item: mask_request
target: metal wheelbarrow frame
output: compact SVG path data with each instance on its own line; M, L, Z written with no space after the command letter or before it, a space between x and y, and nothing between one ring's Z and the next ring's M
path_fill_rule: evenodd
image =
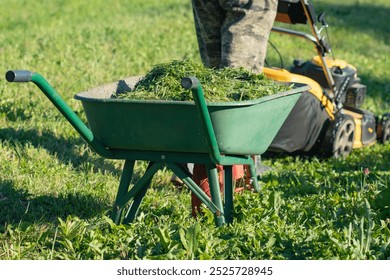
M205 144L200 146L200 151L193 151L177 150L170 148L163 150L155 150L133 149L133 146L116 147L104 144L97 132L87 126L66 103L44 77L37 73L23 70L11 70L6 73L7 82L34 82L40 89L77 131L92 149L101 156L110 159L125 160L116 198L113 209L112 218L116 224L132 222L135 218L144 197L155 173L165 166L172 170L185 184L206 206L214 215L216 225L220 226L225 223L230 223L233 219L233 183L232 166L239 164L248 166L250 170L251 180L255 190L260 191L257 179L253 160L250 154L231 154L220 150L220 144L217 139L210 113L210 109L205 101L201 85L195 77L187 77L182 79L182 87L191 90L195 101L195 107L201 126L200 130ZM271 133L270 138L261 149L251 154L261 154L268 146L298 99L302 91L307 90L308 86L301 85L289 91L258 99L264 102L282 98L290 98L283 106L283 118L275 131ZM196 163L205 164L210 186L211 199L206 195L198 185L194 182L182 163ZM130 188L136 160L149 161L148 168L140 179ZM224 165L224 186L223 199L219 188L218 173L216 165ZM75 98L81 100L86 111L88 121L94 121L88 112L88 103L91 98L79 93ZM108 99L102 100L98 99L91 102L106 103ZM130 201L131 203L126 213L123 212ZM224 107L220 111L227 111Z

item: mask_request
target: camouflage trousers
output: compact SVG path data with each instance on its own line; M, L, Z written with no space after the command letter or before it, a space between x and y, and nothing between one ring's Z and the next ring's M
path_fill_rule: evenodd
M195 24L201 58L206 67L243 67L255 73L261 73L264 63L269 34L275 19L277 8L277 0L192 0Z

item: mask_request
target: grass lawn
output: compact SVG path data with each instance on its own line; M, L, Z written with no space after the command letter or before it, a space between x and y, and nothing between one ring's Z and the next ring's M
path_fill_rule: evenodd
M126 1L120 0L102 1L53 0L29 1L23 0L1 0L0 5L0 189L0 259L390 259L390 213L388 201L379 202L378 194L390 187L390 144L373 146L354 151L347 159L322 159L290 156L264 159L273 169L262 177L262 190L260 194L248 192L235 195L235 218L233 223L219 228L214 227L213 215L208 212L199 221L190 217L190 194L187 190L179 191L169 183L170 173L164 170L155 176L136 221L129 225L116 225L108 218L116 193L123 162L104 159L93 153L77 133L33 84L10 84L5 81L4 74L8 69L25 69L38 72L45 77L85 122L85 117L81 104L72 98L75 93L129 76L145 74L155 64L184 58L199 59L190 1L174 0ZM331 39L336 57L346 60L357 67L363 83L368 86L368 95L363 107L379 115L390 111L390 27L388 23L390 4L388 0L342 0L316 1L317 9L327 10ZM272 34L271 40L283 55L285 66L296 57L308 59L314 54L311 46L299 46L295 39L290 41ZM138 162L136 168L140 175L146 167L146 163ZM277 62L276 54L270 48L269 59Z

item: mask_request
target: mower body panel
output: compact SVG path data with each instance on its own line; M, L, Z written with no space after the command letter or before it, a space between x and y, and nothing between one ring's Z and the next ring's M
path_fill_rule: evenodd
M365 146L369 146L374 144L377 142L376 121L375 115L371 112L364 110L346 107L341 111L345 114L352 116L354 119L356 127L355 130L355 139L354 143L353 148L360 148Z

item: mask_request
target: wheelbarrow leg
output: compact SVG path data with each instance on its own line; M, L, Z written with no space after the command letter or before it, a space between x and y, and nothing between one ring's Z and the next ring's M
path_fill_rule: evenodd
M121 199L128 191L129 186L132 178L135 162L134 160L126 160L123 169L117 194L112 216L113 221L117 224L119 224L122 216L123 208L120 208L119 205Z
M137 215L141 203L146 194L146 193L150 186L151 181L149 181L145 187L135 196L133 201L130 207L127 212L123 221L124 224L132 223Z
M230 166L224 166L224 209L225 219L226 223L231 223L233 220L233 184L234 186L233 177L233 166L229 165Z
M140 204L146 192L146 190L149 186L151 180L154 175L160 168L164 164L161 162L151 162L148 167L145 173L134 185L130 190L128 190L131 179L133 173L134 165L131 161L126 160L124 168L122 175L117 197L114 207L113 219L115 223L119 224L121 220L123 210L126 204L131 200L134 200L129 211L128 216L134 218L138 210ZM129 221L129 218L125 219Z
M201 201L201 202L205 204L208 209L213 212L215 216L220 216L223 211L222 205L222 201L220 199L220 204L218 205L212 201L209 197L194 181L191 177L191 176L180 164L176 163L167 163L168 168L170 168L185 184ZM218 175L216 174L217 185L218 189L218 193L220 193L219 188ZM219 197L221 197L220 194Z
M145 196L151 184L151 178L147 181L145 181L144 186L138 193L134 196L133 201L126 214L123 223L127 224L133 222L135 218L137 215L138 211L143 199ZM154 162L150 162L147 168L148 171L152 166L153 166Z
M253 187L256 192L260 192L260 189L256 173L255 163L251 164L253 163L249 164L250 177L250 181L253 186Z
M212 202L216 205L218 209L223 209L223 205L221 195L219 182L218 177L218 171L216 165L212 164L207 164L206 167L207 174L209 181L210 191ZM225 214L218 211L214 214L215 222L216 226L220 226L225 223L225 219L224 215Z

